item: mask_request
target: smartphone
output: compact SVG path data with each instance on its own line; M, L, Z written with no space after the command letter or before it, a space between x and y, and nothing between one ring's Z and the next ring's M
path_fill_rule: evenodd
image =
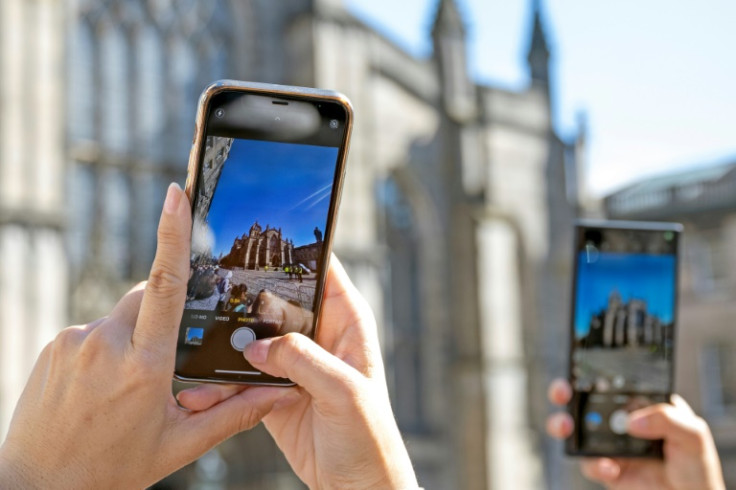
M207 86L200 98L185 190L192 204L192 228L190 270L187 295L178 338L175 378L185 381L278 385L292 385L292 381L262 373L244 360L243 349L254 340L297 332L313 338L317 327L354 114L347 98L337 92L307 88L224 80Z
M631 411L661 402L669 402L673 389L674 356L677 309L678 249L682 226L675 223L596 221L584 220L576 223L574 234L574 270L570 338L569 379L574 392L568 408L574 420L575 430L566 442L566 452L571 455L590 456L662 457L662 441L635 438L627 435L628 415Z

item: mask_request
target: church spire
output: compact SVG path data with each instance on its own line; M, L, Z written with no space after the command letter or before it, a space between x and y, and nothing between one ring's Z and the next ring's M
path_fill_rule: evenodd
M439 0L437 12L432 30L433 37L436 38L440 35L454 34L464 38L466 33L466 28L461 14L455 0Z
M549 62L550 52L548 43L544 29L541 13L541 0L532 0L532 5L533 15L531 40L527 57L530 70L531 79L533 84L549 84Z
M448 115L458 121L466 120L473 117L475 109L475 86L470 77L467 64L467 53L466 26L456 0L439 0L435 19L432 31L434 50L434 59L437 67L441 88L441 103Z

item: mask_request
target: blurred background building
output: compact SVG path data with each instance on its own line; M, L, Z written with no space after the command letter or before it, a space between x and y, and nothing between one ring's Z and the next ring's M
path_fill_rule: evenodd
M475 83L466 66L468 21L453 0L434 0L433 55L418 59L348 12L339 0L2 0L0 18L0 301L6 320L0 326L0 423L3 431L38 351L66 324L89 321L106 313L125 290L146 277L155 249L155 231L166 187L173 180L183 184L198 94L208 82L222 77L338 89L355 104L356 122L334 249L373 308L379 321L392 400L422 485L429 489L590 488L580 479L575 465L563 459L561 446L543 436L546 383L566 370L572 221L588 204L578 183L583 172L586 128L562 137L555 129L547 25L536 0L527 23L528 86L516 91ZM683 288L692 288L692 300L683 295L683 326L705 308L713 329L681 334L681 347L691 335L701 351L680 356L678 372L684 394L704 413L733 432L736 385L725 375L734 365L733 335L728 332L728 291L715 285L736 283L724 264L730 260L734 203L723 197L716 220L701 201L687 213L659 198L680 195L654 180L606 199L604 209L609 216L653 218L657 208L664 219L685 219L695 233L684 257L709 264L686 270ZM160 484L160 488L297 488L301 487L264 430L258 429L227 442ZM698 181L707 196L715 176L674 178L675 187ZM724 309L720 317L710 305L697 287L712 288ZM735 448L725 429L718 437L724 448ZM635 204L655 199L659 208Z

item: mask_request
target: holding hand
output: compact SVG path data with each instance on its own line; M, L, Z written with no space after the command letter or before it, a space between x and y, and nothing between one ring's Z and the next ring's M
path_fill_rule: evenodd
M633 436L645 439L664 439L664 459L593 458L581 461L581 471L586 477L602 484L611 489L632 490L664 489L679 490L721 490L725 488L718 456L711 433L705 421L696 415L681 397L673 395L673 404L661 403L637 410L630 414L628 433ZM562 439L569 437L573 431L573 420L568 413L558 413L550 416L547 421L547 432L555 438ZM548 394L550 401L556 405L563 406L571 400L572 390L567 381L558 379L551 384Z
M276 376L291 378L301 386L288 388L203 385L180 392L178 406L171 391L177 337L187 291L191 221L191 208L183 191L173 184L169 189L159 227L157 252L148 283L130 291L108 316L87 325L66 328L41 353L17 407L7 437L0 450L0 488L145 488L206 452L225 439L264 420L295 472L313 488L417 488L416 479L390 406L374 319L370 310L335 258L328 274L321 324L315 343L299 333L253 342L244 353L254 366Z
M148 283L135 288L121 299L109 316L88 324L64 329L41 353L15 411L6 440L0 449L0 488L142 488L150 485L201 455L231 435L253 426L289 392L288 388L249 388L209 410L193 413L179 407L171 394L177 336L185 299L188 275L191 211L187 197L178 186L172 185L168 192L158 231L158 247Z
M388 395L375 322L371 310L350 281L337 259L333 255L327 279L322 315L315 342L298 333L254 342L247 347L244 353L249 362L259 369L272 375L289 378L299 384L262 420L298 476L311 488L417 488L416 478L392 413ZM202 385L179 393L180 403L192 410L206 410L243 389L235 386Z

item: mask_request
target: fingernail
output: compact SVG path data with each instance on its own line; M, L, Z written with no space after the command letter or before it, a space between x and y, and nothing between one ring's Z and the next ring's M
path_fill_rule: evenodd
M646 416L631 416L629 420L629 430L639 431L646 430L649 424L648 420Z
M181 190L180 186L176 183L172 183L169 185L164 205L164 211L168 214L174 214L178 207L181 197Z
M271 338L259 340L249 343L244 350L244 355L247 360L252 363L264 363L267 359L270 347L273 341L272 337Z

